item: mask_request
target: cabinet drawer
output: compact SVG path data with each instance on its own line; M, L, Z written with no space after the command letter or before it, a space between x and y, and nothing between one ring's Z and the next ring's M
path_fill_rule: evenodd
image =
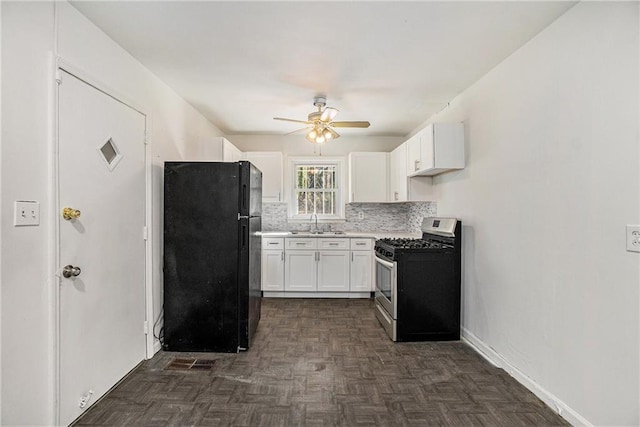
M264 237L262 239L262 249L267 249L265 250L274 249L284 249L284 238Z
M318 238L318 248L325 250L342 250L349 249L349 239L341 238Z
M317 238L285 238L286 250L307 249L317 249Z
M372 248L373 243L373 239L365 238L353 238L351 239L350 240L350 249L353 250L371 250Z

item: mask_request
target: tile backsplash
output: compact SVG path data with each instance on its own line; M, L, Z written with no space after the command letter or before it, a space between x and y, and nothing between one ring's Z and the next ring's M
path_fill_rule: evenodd
M419 232L423 217L430 217L435 216L437 207L436 202L404 202L400 203L351 203L346 205L345 210L346 221L340 222L319 224L320 230L328 230L329 224L333 231L367 232L371 231L392 232L396 231L413 232ZM310 229L311 222L289 222L287 216L287 203L263 203L262 227L264 231L306 231ZM361 212L364 219L358 219Z

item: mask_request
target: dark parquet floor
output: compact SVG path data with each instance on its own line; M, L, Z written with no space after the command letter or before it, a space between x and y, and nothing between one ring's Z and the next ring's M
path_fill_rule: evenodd
M463 342L392 343L375 319L372 300L263 299L261 323L251 349L241 354L160 352L142 364L79 419L74 425L195 426L487 426L568 425L565 421L505 372L493 366ZM191 357L216 360L209 370L166 369L175 357Z

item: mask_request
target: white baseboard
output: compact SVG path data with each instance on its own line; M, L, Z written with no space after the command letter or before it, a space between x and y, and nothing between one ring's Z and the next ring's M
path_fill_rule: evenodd
M371 292L294 292L288 291L284 292L278 291L263 291L263 297L268 298L339 298L371 298Z
M578 413L554 395L542 387L514 366L492 348L486 344L466 328L461 327L462 339L483 357L493 365L503 369L511 375L515 379L533 393L541 400L573 426L582 426L593 427L593 425Z
M162 347L160 342L157 340L155 340L153 348L154 352L154 355L160 351Z

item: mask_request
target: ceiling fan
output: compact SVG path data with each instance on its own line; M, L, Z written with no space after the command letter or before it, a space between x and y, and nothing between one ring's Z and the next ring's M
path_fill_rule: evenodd
M274 117L274 120L286 121L305 124L305 127L285 134L288 135L302 131L309 130L306 135L306 139L313 143L323 143L332 139L340 138L340 134L337 133L334 128L345 128L349 127L354 128L368 128L371 124L367 121L332 121L339 111L335 108L326 106L326 96L315 96L313 104L318 110L310 113L306 121L286 118Z

